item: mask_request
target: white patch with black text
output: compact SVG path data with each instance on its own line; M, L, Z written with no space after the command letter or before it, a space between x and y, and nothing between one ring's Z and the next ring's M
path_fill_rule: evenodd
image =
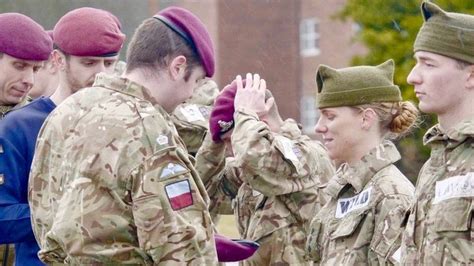
M442 201L453 198L470 197L474 197L474 172L470 172L466 174L461 176L454 176L441 181L436 181L435 193L435 197L433 203L434 205Z
M292 161L299 161L297 156L295 153L295 146L293 142L294 141L292 141L286 137L282 136L276 136L276 139L281 143L283 147L283 151L282 152L285 158Z
M351 212L355 210L360 209L367 206L370 201L372 187L369 187L369 188L352 197L348 198L339 199L337 203L337 205L335 217L337 218L341 218L345 216Z
M182 107L181 106L180 112L185 116L189 123L190 122L201 121L205 121L205 119L201 112L196 105L192 104Z

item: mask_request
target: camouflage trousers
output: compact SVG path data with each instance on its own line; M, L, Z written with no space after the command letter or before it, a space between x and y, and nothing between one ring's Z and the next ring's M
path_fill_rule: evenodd
M312 262L307 261L304 259L305 253L306 234L302 227L298 225L290 225L290 226L279 229L257 241L260 245L260 247L254 255L248 259L239 264L245 266L250 265L306 265L312 265Z
M14 251L14 245L8 245L8 252L6 249L7 245L0 245L0 265L6 265L10 266L14 265L15 254ZM7 256L7 260L5 263L5 256Z

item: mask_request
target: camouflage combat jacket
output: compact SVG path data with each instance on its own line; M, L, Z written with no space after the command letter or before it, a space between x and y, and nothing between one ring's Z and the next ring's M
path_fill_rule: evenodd
M287 238L292 242L282 246L299 246L303 253L304 245L305 227L318 210L320 204L319 185L325 183L334 173L334 169L325 148L319 143L302 134L295 121L290 119L285 121L278 134L271 132L267 125L258 119L257 114L244 110L238 110L235 116L235 127L231 138L237 168L241 171L241 175L244 185L240 188L236 200L235 212L239 218L248 221L248 225L243 224L240 229L244 237L255 241L264 242L263 238L268 236L280 229L296 226L303 239ZM285 262L285 258L293 255L273 250L281 253L278 259L270 263L301 263L304 258L290 258ZM248 213L242 214L249 207L255 208ZM248 219L244 218L245 215L251 215ZM273 254L266 255L273 258Z
M219 92L217 85L213 80L206 80L204 84L195 89L192 97L185 102L176 107L171 116L177 130L180 136L186 145L189 152L195 155L202 143L208 129L210 113L211 113L214 100L217 96Z
M218 223L219 215L228 215L233 213L232 203L237 194L238 189L242 185L242 181L240 177L240 170L236 167L234 158L225 158L225 146L223 142L217 143L213 142L210 134L207 134L196 156L196 162L195 167L205 186L210 199L209 210L212 219L214 223Z
M385 141L352 166L343 163L324 190L330 197L329 201L314 218L311 223L306 247L309 258L323 265L381 265L390 264L398 260L392 257L400 247L403 221L413 198L414 188L410 181L392 164L400 159L400 155L394 145L390 141Z
M474 265L473 199L474 195L474 120L468 120L459 124L451 130L443 132L439 125L434 126L424 135L424 144L431 146L431 157L425 164L420 172L416 187L416 200L411 210L406 230L403 238L402 259L405 264L432 265Z
M39 135L29 183L29 197L33 229L40 246L39 258L46 263L59 262L70 264L109 264L210 265L217 264L212 222L208 210L208 197L204 187L194 168L185 148L174 127L169 116L153 99L146 88L122 78L98 74L93 88L83 89L67 99L57 107L46 121Z

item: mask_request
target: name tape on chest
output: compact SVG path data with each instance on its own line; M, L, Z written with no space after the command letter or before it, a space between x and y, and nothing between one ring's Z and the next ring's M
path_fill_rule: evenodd
M474 172L470 172L466 174L458 176L454 176L441 181L436 181L435 193L435 197L433 203L434 205L442 201L453 198L474 197Z
M367 188L369 189L364 190L360 193L350 198L346 198L340 199L338 200L337 205L335 217L337 218L341 218L345 216L353 211L366 207L369 203L370 202L371 194L372 187Z
M192 105L183 106L180 110L181 112L189 122L201 121L205 121L205 119L203 115L196 105L192 104Z
M168 199L173 210L179 210L186 207L193 205L193 199L191 190L189 180L185 180L173 183L172 183L165 186L165 189Z

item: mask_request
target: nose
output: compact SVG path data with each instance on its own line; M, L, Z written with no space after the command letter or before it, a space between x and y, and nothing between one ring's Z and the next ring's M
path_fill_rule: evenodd
M407 77L407 82L411 85L413 85L421 83L421 78L418 72L418 65L415 65L412 69Z
M319 118L317 124L316 124L314 129L315 133L321 134L326 132L327 131L327 127L324 124L321 118Z
M26 71L24 71L23 79L22 81L26 86L31 87L33 86L35 78L35 74L33 70L34 69L30 69Z

